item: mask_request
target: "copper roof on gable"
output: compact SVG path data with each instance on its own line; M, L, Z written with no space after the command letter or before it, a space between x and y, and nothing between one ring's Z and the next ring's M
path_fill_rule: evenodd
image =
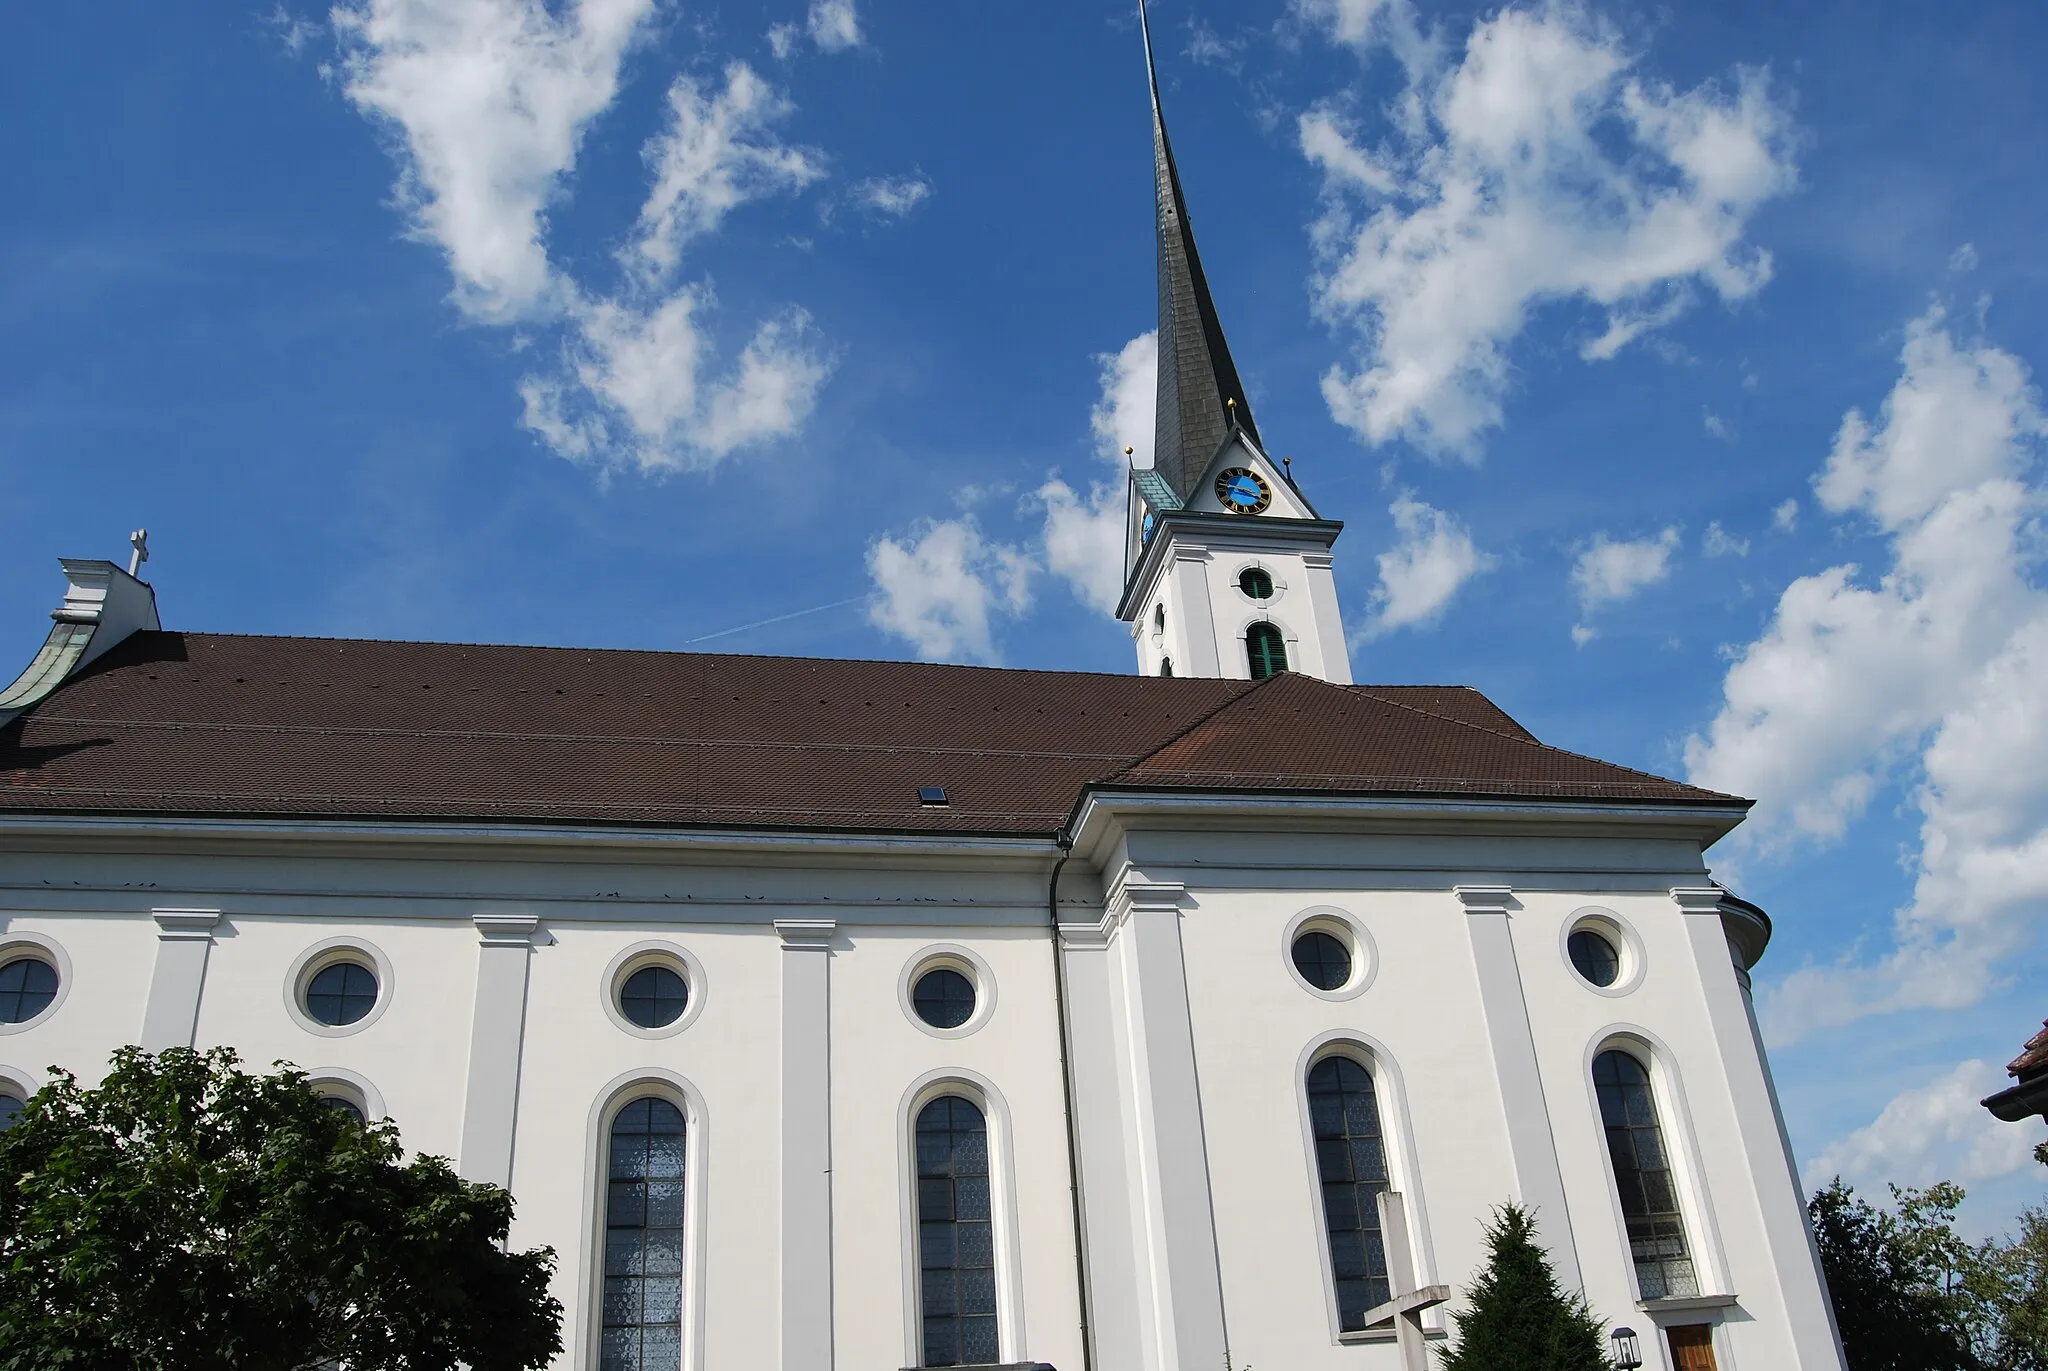
M139 632L0 733L0 812L292 816L1018 835L1054 835L1086 788L1490 795L1727 806L1742 801L1544 746L1476 691L1453 687L1339 687L1289 674L1261 682L1119 676L874 661ZM918 786L944 786L948 805L920 805Z

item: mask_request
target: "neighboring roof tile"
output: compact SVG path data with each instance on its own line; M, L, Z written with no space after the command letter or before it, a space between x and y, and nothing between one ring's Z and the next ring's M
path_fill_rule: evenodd
M2029 1081L2048 1072L2048 1021L2044 1021L2043 1029L2027 1041L2021 1054L2007 1066L2008 1074L2023 1081Z
M1090 783L1231 789L1368 789L1725 803L1720 796L1544 747L1476 692L1454 687L1336 687L1290 675L1266 683L992 669L913 663L148 632L137 634L0 734L0 811L292 815L1050 835ZM920 806L918 786L944 785L950 805Z

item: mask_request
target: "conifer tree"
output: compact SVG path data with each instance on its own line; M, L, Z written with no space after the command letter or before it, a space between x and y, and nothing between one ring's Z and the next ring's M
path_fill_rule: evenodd
M1590 1312L1581 1294L1562 1291L1546 1255L1535 1241L1535 1225L1528 1212L1511 1202L1497 1210L1486 1231L1490 1261L1468 1290L1468 1308L1452 1316L1457 1328L1456 1349L1442 1354L1444 1371L1609 1371L1602 1323Z

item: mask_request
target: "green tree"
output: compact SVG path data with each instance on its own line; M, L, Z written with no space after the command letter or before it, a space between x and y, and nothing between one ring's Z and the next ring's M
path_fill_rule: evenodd
M1968 1285L1975 1304L1973 1326L1985 1331L1978 1336L1980 1360L1993 1371L2048 1371L2048 1208L2036 1207L2021 1211L2019 1235L2007 1241L1988 1240L1974 1251Z
M547 1294L554 1253L504 1251L514 1203L503 1189L463 1181L439 1158L404 1159L394 1126L366 1125L326 1104L294 1069L248 1075L230 1050L145 1052L124 1047L96 1090L60 1072L0 1139L0 1371L74 1367L103 1371L289 1371L339 1363L356 1371L441 1371L462 1362L478 1371L522 1371L544 1365L559 1349L560 1304Z
M1850 1371L1976 1371L1983 1366L1972 1345L1975 1253L1952 1231L1953 1212L1964 1196L1960 1188L1945 1182L1923 1191L1892 1189L1899 1212L1881 1210L1860 1199L1838 1178L1810 1200L1809 1211Z
M1441 1354L1444 1371L1609 1371L1603 1325L1589 1310L1581 1294L1564 1294L1546 1255L1535 1240L1535 1225L1525 1210L1510 1203L1497 1210L1485 1233L1490 1261L1468 1290L1468 1309L1453 1315L1457 1333L1455 1349Z

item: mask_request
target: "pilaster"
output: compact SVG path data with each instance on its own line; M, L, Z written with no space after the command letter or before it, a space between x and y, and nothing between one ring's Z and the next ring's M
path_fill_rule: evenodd
M1509 886L1456 886L1453 892L1463 905L1490 1046L1492 1051L1520 1202L1530 1211L1565 1289L1583 1288L1565 1190L1510 926L1510 911L1520 906Z
M1843 1355L1784 1120L1755 1017L1746 969L1740 965L1727 929L1727 916L1740 913L1722 908L1727 893L1718 887L1677 887L1669 891L1683 918L1727 1082L1774 1272L1768 1287L1783 1300L1794 1365L1804 1368L1840 1368ZM1769 1297L1744 1279L1732 1292L1747 1302Z
M836 920L784 919L774 921L782 950L780 1371L833 1371L833 1331L829 969L831 940L836 932Z
M160 909L151 912L158 929L159 942L141 1029L140 1046L152 1052L172 1047L194 1046L197 1017L214 930L222 917L220 910Z
M1184 885L1134 882L1121 885L1112 896L1111 918L1120 955L1123 1031L1132 1146L1129 1150L1137 1193L1133 1217L1145 1312L1142 1334L1147 1367L1162 1371L1223 1365L1226 1343L1217 1248L1195 1052L1186 987L1180 928Z
M539 918L529 915L477 914L472 921L480 940L463 1123L457 1171L466 1179L510 1188L511 1182L529 968Z

